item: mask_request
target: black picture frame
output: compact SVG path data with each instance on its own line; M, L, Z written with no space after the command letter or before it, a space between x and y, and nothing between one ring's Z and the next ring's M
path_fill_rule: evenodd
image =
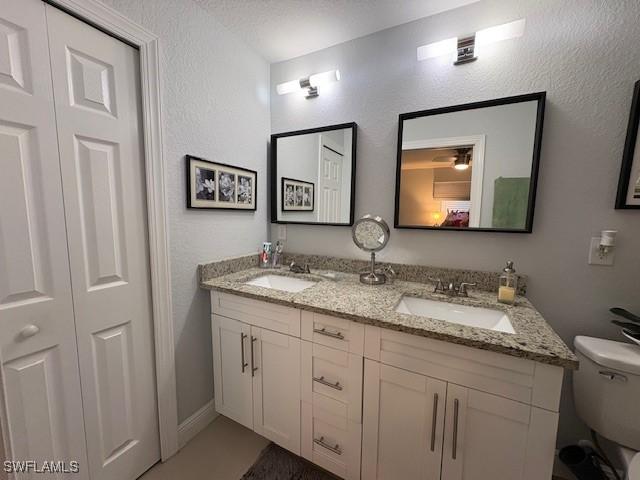
M401 229L410 229L444 231L487 232L518 233L532 233L540 158L546 97L546 91L488 100L400 114L397 145L395 196L394 221L394 228ZM528 207L524 229L514 229L479 227L448 227L400 225L399 220L401 170L402 153L403 121L421 117L504 105L531 101L538 101L534 137L533 154L528 203Z
M615 209L640 209L640 198L637 204L629 204L627 200L631 181L631 176L635 162L640 162L640 154L634 159L640 124L640 80L635 83L625 142L616 198Z
M191 155L185 155L186 175L186 208L191 209L247 211L252 212L257 211L258 177L257 171L245 168L212 161ZM206 180L213 183L213 194L211 189L199 199L197 195L203 192L194 191L193 187L197 184L197 180L194 176L196 168L205 169L215 173ZM234 175L233 201L221 199L220 194L220 173L227 175ZM252 183L250 202L239 201L239 177L250 178Z
M315 183L286 177L281 177L281 211L286 212L313 212L315 208ZM286 184L299 184L303 189L310 185L311 191L310 197L311 199L311 203L310 207L306 207L304 204L299 207L293 206L289 208L286 208L285 199L285 192Z
M270 176L271 212L271 223L278 224L324 225L329 226L352 226L354 222L355 210L356 168L357 163L356 159L357 145L357 124L353 122L339 124L309 129L280 133L271 135L270 150ZM285 137L317 133L321 133L326 131L347 129L352 128L351 167L350 198L350 206L349 221L342 223L309 222L303 221L278 220L278 216L279 206L277 205L278 181L278 170L277 147L279 139Z

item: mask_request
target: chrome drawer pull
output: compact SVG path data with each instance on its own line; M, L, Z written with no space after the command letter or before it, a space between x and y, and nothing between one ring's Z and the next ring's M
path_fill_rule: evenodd
M454 413L453 434L452 457L453 460L456 460L457 456L458 431L459 406L459 400L454 398Z
M245 369L248 365L248 364L245 360L245 354L244 339L248 337L245 333L241 333L240 344L241 342L241 370L243 374L245 371Z
M254 342L258 341L257 337L255 337L251 336L251 344L250 342L251 347L250 351L251 355L251 372L253 378L255 374L255 373L258 369L259 368L254 366Z
M322 435L319 439L315 439L312 441L318 445L338 455L342 455L342 451L339 445L339 444L332 446L326 443L323 436Z
M340 332L333 332L329 331L324 327L321 329L316 329L314 328L313 332L316 333L330 337L342 340L344 340L344 335Z
M438 402L439 398L438 393L435 392L433 402L432 426L431 439L431 444L430 448L433 453L435 450L436 430L437 418L438 406Z
M324 376L320 376L322 377L313 377L313 381L329 387L339 391L343 391L343 387L341 386L339 381L334 384L326 380Z

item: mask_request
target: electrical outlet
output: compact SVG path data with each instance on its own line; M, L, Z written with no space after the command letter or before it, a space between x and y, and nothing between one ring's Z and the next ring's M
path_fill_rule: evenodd
M588 264L593 265L611 266L614 264L615 252L614 250L611 250L605 254L602 254L599 248L601 237L592 237L590 245L589 255L589 259Z
M286 241L287 235L287 230L286 225L278 225L278 240Z

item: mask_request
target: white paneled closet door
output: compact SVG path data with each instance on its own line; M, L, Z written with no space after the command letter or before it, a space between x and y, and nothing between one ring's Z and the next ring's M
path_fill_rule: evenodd
M0 344L2 393L7 420L4 433L7 457L17 460L37 459L79 461L81 468L79 475L59 475L54 478L88 479L81 397L63 206L46 28L45 5L39 0L0 0ZM43 476L31 473L17 475L18 479L29 479Z
M92 480L134 479L160 459L155 378L144 160L142 148L141 104L138 51L47 4L46 9L69 253L89 466Z

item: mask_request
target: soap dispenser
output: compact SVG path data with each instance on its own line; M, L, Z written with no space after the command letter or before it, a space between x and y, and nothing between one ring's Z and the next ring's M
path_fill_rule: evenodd
M505 268L504 268L499 280L498 301L507 304L514 305L517 288L518 277L515 270L513 261L508 261Z

